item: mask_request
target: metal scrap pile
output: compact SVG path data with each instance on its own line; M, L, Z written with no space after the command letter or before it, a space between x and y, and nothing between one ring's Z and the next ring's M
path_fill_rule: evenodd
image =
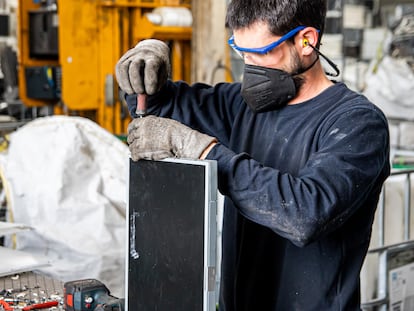
M0 310L8 311L21 310L25 311L32 310L63 310L63 283L39 274L29 272L27 273L23 273L12 276L7 276L0 278Z

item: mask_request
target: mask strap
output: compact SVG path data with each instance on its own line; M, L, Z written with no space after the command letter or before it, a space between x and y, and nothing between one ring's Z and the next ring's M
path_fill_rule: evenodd
M313 48L316 53L320 56L324 58L330 66L334 69L335 73L326 72L326 75L334 77L338 77L340 73L340 71L337 65L326 56L320 52L320 50L316 48L316 47L312 45L308 42L307 41L307 45L308 45L312 48ZM313 67L313 64L312 65Z

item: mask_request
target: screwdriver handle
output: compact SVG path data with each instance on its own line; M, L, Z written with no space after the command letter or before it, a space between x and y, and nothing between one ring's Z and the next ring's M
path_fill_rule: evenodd
M36 310L50 308L58 305L59 304L58 301L50 301L46 302L37 304L30 305L22 308L23 311Z
M137 94L137 103L136 114L141 118L145 116L147 111L146 112L147 108L146 102L147 96L146 94Z
M1 308L2 309L6 311L13 311L13 307L11 307L9 303L3 300L0 300L0 304Z

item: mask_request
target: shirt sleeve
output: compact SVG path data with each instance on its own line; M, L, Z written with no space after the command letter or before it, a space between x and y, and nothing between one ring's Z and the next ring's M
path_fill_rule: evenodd
M189 85L183 81L176 82L168 81L166 85L156 94L147 98L148 113L162 117L166 117L174 119L192 128L201 132L215 137L223 144L228 146L234 119L241 107L245 105L240 94L240 83L220 83L214 86L200 83ZM125 96L131 116L135 118L134 112L136 108L136 94Z
M326 128L323 135L317 139L318 151L312 154L297 174L282 173L276 169L264 166L245 153L236 154L225 146L218 144L210 152L206 158L217 161L219 170L219 187L221 192L230 198L241 214L250 220L269 228L298 246L304 246L339 227L360 208L375 208L382 184L390 172L388 127L383 115L374 109L355 109L340 115Z

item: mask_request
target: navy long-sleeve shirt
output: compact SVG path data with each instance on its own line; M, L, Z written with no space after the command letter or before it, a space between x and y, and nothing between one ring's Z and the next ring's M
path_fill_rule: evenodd
M222 259L219 310L223 311L280 310L360 310L359 274L368 248L372 224L382 185L389 174L389 137L387 121L381 111L364 97L350 90L342 83L335 84L316 97L300 104L290 105L278 110L256 114L246 105L240 94L240 84L219 84L213 87L202 84L188 85L182 82L169 82L157 95L149 97L149 113L175 119L199 131L215 137L220 141L210 152L207 158L218 161L219 189L225 197L222 244ZM133 115L136 96L126 96L129 107Z

